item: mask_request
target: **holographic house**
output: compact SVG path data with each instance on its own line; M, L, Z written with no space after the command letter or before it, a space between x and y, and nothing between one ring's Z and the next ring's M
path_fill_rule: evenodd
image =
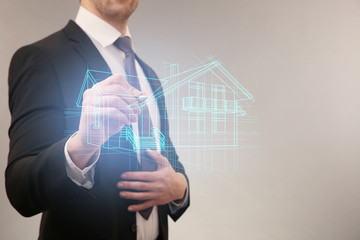
M236 148L239 144L241 128L240 121L247 117L247 109L249 109L254 99L252 94L246 89L223 67L221 63L211 58L206 61L193 68L185 71L179 71L179 65L175 64L168 64L167 78L165 78L164 91L160 94L164 94L167 101L168 116L170 123L170 135L177 147L183 147L187 149L196 148L202 148L223 149Z
M211 58L205 62L185 71L180 71L179 65L175 64L168 64L165 78L161 79L146 79L154 86L160 82L163 89L154 87L153 88L154 96L143 101L140 103L149 105L158 98L165 97L166 101L167 117L170 123L169 133L162 133L158 128L153 128L147 139L142 139L143 142L147 142L149 147L154 145L156 140L160 142L161 150L166 150L164 135L169 134L174 143L176 148L197 149L211 148L214 149L234 149L240 145L240 133L242 132L240 122L247 117L248 111L253 101L253 95L246 89L223 67L221 63ZM92 87L97 83L112 75L112 73L93 70L88 70L82 84L76 104L76 108L81 112L82 104L82 98L85 90ZM121 137L133 143L140 140L138 135L131 127L127 127L117 138L112 138L101 147L108 149L121 149L120 137ZM92 116L95 124L88 126L88 144L96 144L93 140L95 130L99 129L101 121L105 121L106 118L101 119L100 116L106 115L95 112L99 109L94 109ZM97 102L93 105L105 107L110 102ZM99 94L103 93L101 89L97 89ZM162 119L152 119L152 121L160 121ZM108 128L103 131L109 131Z

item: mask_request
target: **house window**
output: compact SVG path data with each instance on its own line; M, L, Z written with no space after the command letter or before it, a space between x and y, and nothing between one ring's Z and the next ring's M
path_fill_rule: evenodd
M195 82L191 81L189 84L188 88L189 92L189 97L184 103L183 101L184 106L188 106L189 113L188 117L189 125L189 129L191 133L204 133L205 131L205 118L204 109L205 85L204 83Z
M204 83L190 81L189 84L189 95L190 97L203 98L204 96Z
M212 84L212 94L213 104L213 108L215 111L218 110L222 111L222 110L226 109L225 92L226 94L225 86L221 85L218 85Z
M226 133L226 115L224 114L217 113L213 113L212 118L212 129L213 133Z
M167 118L170 119L176 119L179 114L178 111L178 105L180 104L179 95L179 88L172 90L171 94L168 95L167 100ZM179 65L177 64L169 64L168 67L169 81L173 84L175 84L179 82Z
M190 133L205 133L205 114L202 112L192 112L194 113L189 113L188 122L189 120L189 127Z
M205 95L204 93L205 89L205 87L204 83L194 82L190 82L189 85L189 97L191 97L191 105L194 109L195 110L199 110L205 107L203 103Z

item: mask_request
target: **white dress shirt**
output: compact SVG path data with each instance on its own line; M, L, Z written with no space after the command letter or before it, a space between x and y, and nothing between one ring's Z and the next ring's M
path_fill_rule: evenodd
M89 37L108 65L112 73L125 74L124 65L125 54L112 44L120 37L125 36L131 37L128 27L126 29L126 33L123 35L111 25L90 12L84 8L80 6L75 22ZM72 181L78 185L88 189L92 188L94 183L95 166L100 154L100 150L92 157L96 159L93 164L81 170L72 161L67 150L67 142L64 149L66 160L65 164L68 176ZM136 211L137 237L138 240L143 239L145 240L156 239L158 235L159 226L158 217L158 211L157 206L154 206L153 210L148 220L146 220ZM150 98L154 97L151 87L146 78L138 62L136 60L136 69L141 89ZM156 101L149 101L148 108L154 126L160 129L160 119L158 107ZM170 211L174 213L188 201L188 192L186 191L185 201L180 204L174 203L176 202L169 203ZM138 135L138 127L136 122L131 124L135 135ZM156 140L157 146L157 150L160 151L160 142L158 138ZM137 150L140 144L138 140L135 143Z

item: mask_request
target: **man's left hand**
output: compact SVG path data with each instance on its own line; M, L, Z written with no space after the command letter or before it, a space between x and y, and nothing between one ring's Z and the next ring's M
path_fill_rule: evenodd
M183 174L175 172L168 160L161 153L147 149L147 152L149 156L157 162L158 167L156 171L150 172L141 171L139 172L127 172L122 174L121 177L124 181L119 181L116 187L123 190L119 192L120 197L127 199L140 200L145 202L134 205L129 205L128 210L132 212L140 211L147 208L157 205L163 205L173 201L183 198L187 187L187 183ZM138 192L125 191L123 189L130 190L137 190ZM125 181L130 179L132 181Z

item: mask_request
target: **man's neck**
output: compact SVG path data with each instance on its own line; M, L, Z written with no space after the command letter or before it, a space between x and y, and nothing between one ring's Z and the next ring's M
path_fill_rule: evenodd
M128 19L117 18L113 18L107 17L103 15L93 6L92 5L81 2L81 6L92 13L97 16L111 25L116 29L123 35L126 33Z

